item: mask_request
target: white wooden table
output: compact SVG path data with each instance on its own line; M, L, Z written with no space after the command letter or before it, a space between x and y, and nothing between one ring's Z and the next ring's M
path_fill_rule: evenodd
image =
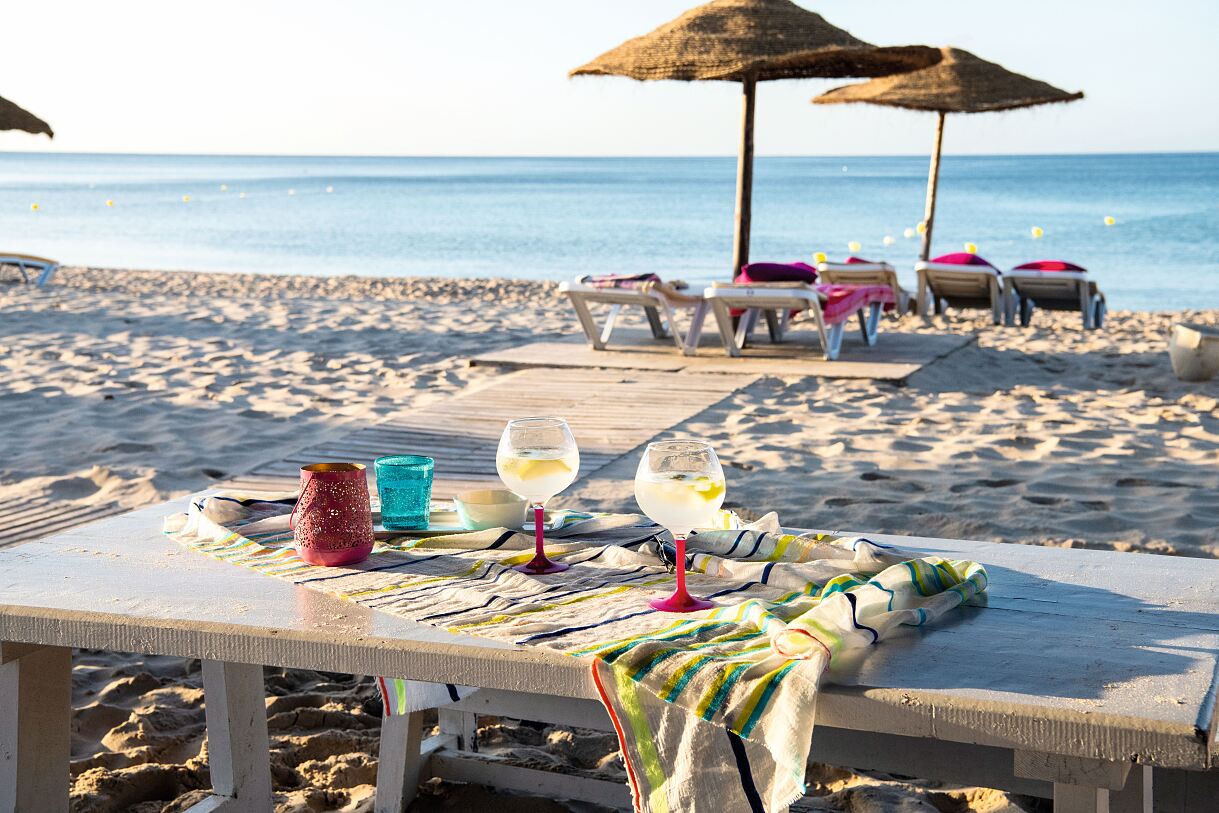
M961 608L949 622L929 629L909 629L868 651L865 658L836 664L819 704L813 754L817 760L1055 797L1056 811L1144 810L1219 811L1216 692L1219 639L1219 561L960 541L875 537L924 551L985 562L992 578L986 606ZM441 712L442 735L421 744L418 716L388 719L384 729L377 810L402 810L425 773L565 796L626 802L625 787L504 766L472 755L472 714L502 712L546 721L606 726L586 665L573 658L456 635L372 611L183 549L160 533L162 517L186 505L180 501L105 520L0 554L0 812L67 810L71 646L202 658L214 797L198 811L270 811L271 802L261 664L474 685L487 689Z

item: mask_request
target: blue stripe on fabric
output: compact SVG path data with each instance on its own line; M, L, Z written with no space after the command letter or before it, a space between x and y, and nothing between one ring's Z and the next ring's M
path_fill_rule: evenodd
M795 666L798 661L793 661L784 667L770 679L759 700L742 728L740 735L747 738L760 718L770 699L782 680Z
M857 600L855 594L851 592L845 592L844 595L849 603L851 608L851 619L854 626L859 629L869 632L872 637L872 643L876 643L879 639L879 635L878 631L870 627L859 622L857 616Z
M338 574L326 576L322 576L296 581L295 584L304 584L362 575L367 573L382 572L422 563L437 558L446 554L435 554L424 558L377 567L360 570L353 570Z
M752 771L742 739L731 731L726 731L739 775L743 794L749 805L750 813L766 813L752 775Z
M557 630L535 634L526 638L517 640L516 644L524 644L539 640L556 637L573 632L583 631L645 615L656 611L649 609L589 624L564 628ZM746 584L707 595L708 600L750 589L755 583L751 582Z
M743 663L731 668L731 672L721 685L703 715L703 719L709 721L718 711L731 689L751 664Z
M756 539L753 547L748 554L746 554L744 558L748 559L756 554L763 540L767 535L764 533L759 533Z

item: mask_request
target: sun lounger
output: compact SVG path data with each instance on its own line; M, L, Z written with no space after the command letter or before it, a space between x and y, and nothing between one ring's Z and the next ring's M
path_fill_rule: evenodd
M687 294L673 284L667 284L654 274L643 275L612 275L601 277L583 276L571 282L562 283L559 290L569 298L576 312L579 322L593 349L604 350L611 336L622 308L626 306L638 306L644 309L653 337L659 340L671 338L679 350L691 356L700 338L705 306L703 298ZM691 310L691 328L687 336L683 336L674 319L675 310ZM589 304L608 304L610 308L603 327L599 328L589 308Z
M846 263L834 263L826 262L818 264L817 268L821 282L832 284L867 285L882 285L892 288L896 305L894 312L899 317L909 311L913 305L917 313L917 301L913 295L901 286L894 268L886 262L874 263L850 257Z
M933 313L941 315L948 306L964 309L991 309L994 324L999 325L1003 318L1003 296L1000 271L983 259L974 254L959 253L940 257L928 262L918 262L915 267L918 277L918 312L928 319Z
M1077 265L1058 261L1039 261L1018 266L1003 275L1006 310L1005 323L1009 326L1014 325L1016 312L1019 311L1021 326L1028 326L1035 307L1051 310L1070 311L1081 311L1084 330L1102 327L1106 311L1105 298L1095 282L1090 280L1085 269Z
M48 259L30 255L0 252L0 270L7 268L17 269L25 283L30 283L30 272L37 272L36 285L40 287L46 285L59 267L58 262Z
M875 344L881 312L885 304L893 301L892 291L885 286L815 286L800 282L769 282L765 283L718 283L704 291L704 298L710 303L726 353L737 358L745 346L760 314L765 317L771 342L782 342L793 314L808 312L814 321L826 360L835 360L839 354L846 324L853 315L858 316L864 341L869 346ZM741 311L737 326L733 325L733 310Z
M180 498L0 554L0 754L0 810L67 811L69 802L71 646L202 658L212 797L201 800L196 810L269 811L273 808L263 664L482 687L439 712L439 733L429 738L420 712L383 718L375 809L405 811L419 783L433 776L621 807L631 805L625 784L521 767L477 751L471 716L496 714L603 730L612 729L586 662L578 658L461 635L365 608L185 550L161 533L164 516L185 510L188 500ZM1219 672L1219 561L1101 551L880 535L874 542L984 563L992 574L991 594L948 625L925 627L836 666L818 697L811 759L1055 799L1059 813L1135 810L1211 811L1219 790L1214 703Z

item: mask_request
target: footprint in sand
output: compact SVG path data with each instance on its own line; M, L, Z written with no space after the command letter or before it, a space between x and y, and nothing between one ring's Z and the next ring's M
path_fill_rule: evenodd
M48 489L53 498L63 500L70 500L83 499L95 494L100 490L100 486L93 479L86 477L70 477L52 483Z

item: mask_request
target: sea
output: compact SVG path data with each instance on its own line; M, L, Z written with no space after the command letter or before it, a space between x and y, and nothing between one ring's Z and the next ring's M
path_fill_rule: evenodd
M697 284L730 278L736 161L733 157L588 158L584 157L321 157L141 155L0 152L0 250L50 255L65 264L105 267L324 275L499 277L561 280L588 273L651 271ZM1063 259L1087 267L1107 294L1111 308L1154 310L1219 307L1219 153L943 157L932 255L960 251L968 244L1001 269L1037 259ZM928 169L928 156L899 157L762 157L756 160L751 260L811 262L817 251L837 260L850 254L893 263L912 286Z

